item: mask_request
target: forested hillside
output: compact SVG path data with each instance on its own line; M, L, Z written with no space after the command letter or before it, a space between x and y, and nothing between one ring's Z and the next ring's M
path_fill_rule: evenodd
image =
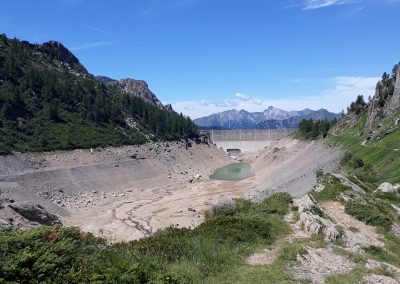
M111 145L137 144L152 140L171 140L197 136L196 128L190 119L171 111L154 106L131 94L122 91L118 88L98 82L85 68L71 52L58 42L52 41L39 45L13 39L9 39L4 35L0 35L0 153L5 154L14 151L44 151L48 150L82 148Z

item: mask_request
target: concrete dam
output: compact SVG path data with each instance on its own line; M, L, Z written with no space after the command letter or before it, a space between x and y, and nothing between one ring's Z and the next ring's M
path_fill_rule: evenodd
M203 130L199 133L206 135L219 147L223 149L228 152L232 153L236 156L239 149L242 154L253 154L267 147L274 141L285 137L297 131L297 129L240 129L238 130Z

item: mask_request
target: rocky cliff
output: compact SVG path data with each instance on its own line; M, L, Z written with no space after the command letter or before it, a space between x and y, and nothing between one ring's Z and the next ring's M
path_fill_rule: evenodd
M130 95L141 98L148 103L161 109L165 110L172 111L172 107L169 105L163 105L154 93L149 89L148 85L145 81L141 80L136 80L131 78L127 78L119 80L115 80L104 76L96 76L95 79L105 85L109 86L113 86L119 89L123 92Z
M386 73L382 76L382 80L377 83L375 94L368 105L368 116L366 126L369 129L373 127L375 123L383 118L392 116L396 114L400 107L400 68L398 63L393 69L393 73L390 78Z

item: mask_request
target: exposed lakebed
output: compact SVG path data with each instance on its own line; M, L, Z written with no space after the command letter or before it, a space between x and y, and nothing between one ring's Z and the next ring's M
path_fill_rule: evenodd
M211 179L218 180L237 181L245 179L252 176L251 168L248 164L240 163L234 163L227 166L222 167L216 170L210 177Z

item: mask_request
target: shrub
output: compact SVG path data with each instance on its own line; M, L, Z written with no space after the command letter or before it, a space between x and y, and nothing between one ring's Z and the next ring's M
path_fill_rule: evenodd
M207 222L202 224L196 229L195 233L200 234L203 236L210 237L218 240L223 243L226 242L252 242L258 239L263 239L268 240L271 236L271 223L264 218L254 217L255 218L224 216L218 216L212 219Z
M292 198L288 193L284 192L280 193L276 193L272 195L266 199L258 205L256 210L263 213L268 214L275 214L284 215L288 213L289 207L289 206L292 202Z
M385 228L389 228L392 223L392 220L390 215L382 213L377 207L372 204L368 204L357 201L347 201L345 208L346 213L367 224L375 226L380 226Z

